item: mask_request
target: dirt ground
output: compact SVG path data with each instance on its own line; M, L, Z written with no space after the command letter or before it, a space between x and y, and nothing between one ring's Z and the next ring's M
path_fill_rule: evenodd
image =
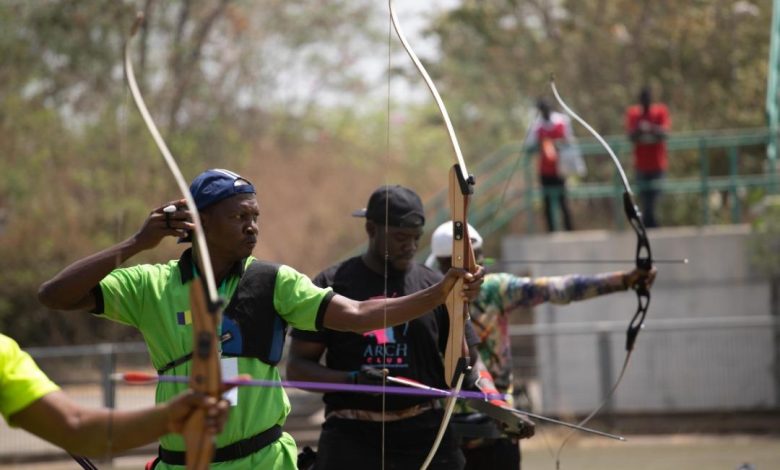
M594 437L578 437L571 440L560 454L560 470L593 470L616 469L647 470L776 470L780 469L780 436L730 435L726 436L690 435L665 435L661 436L628 436L626 443ZM564 434L543 428L534 438L522 444L523 468L527 470L546 469L555 470L555 455ZM62 470L79 468L71 459L46 462L19 464L0 464L0 470ZM115 458L113 463L104 462L97 465L103 470L120 470L141 469L151 455Z
M667 470L780 470L780 416L773 414L751 415L743 412L740 419L727 415L706 419L690 417L672 420L657 418L653 436L639 431L634 421L643 423L644 429L648 429L648 417L625 419L620 423L627 441L621 442L594 436L575 434L560 454L560 470ZM64 452L45 442L19 430L8 428L4 420L0 420L0 470L62 470L80 468ZM291 414L285 427L300 445L316 445L322 414L320 398L314 394L293 390L289 392L296 412ZM536 436L522 443L523 470L556 470L556 452L569 431L562 428L538 425ZM115 458L112 462L97 462L100 470L120 470L141 469L156 451L156 446L150 446L135 455ZM123 387L118 394L118 407L131 408L153 404L153 387ZM85 405L96 406L100 403L100 394L93 387L71 388L67 391ZM51 460L23 463L8 463L11 455L37 453L47 455ZM599 429L612 429L602 423L594 423L593 427ZM741 428L742 432L722 432ZM724 424L716 427L713 420Z

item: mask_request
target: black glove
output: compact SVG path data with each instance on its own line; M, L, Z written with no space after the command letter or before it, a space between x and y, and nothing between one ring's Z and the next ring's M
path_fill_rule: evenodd
M503 432L510 438L523 439L529 438L535 435L535 423L527 417L521 415L517 415L519 422L517 427L513 426L512 427L505 425L507 424L500 423Z
M300 470L311 470L314 466L315 461L316 463L316 452L311 449L313 448L307 446L298 454L297 461L297 468Z
M363 366L360 370L350 372L353 384L366 385L380 385L384 382L385 378L388 374L388 370Z

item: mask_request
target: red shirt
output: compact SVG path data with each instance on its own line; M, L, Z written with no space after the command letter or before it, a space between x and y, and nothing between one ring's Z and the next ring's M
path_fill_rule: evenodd
M639 141L634 143L634 164L636 169L641 172L651 172L666 171L668 164L668 160L667 149L665 140L658 140L653 142L643 142ZM650 108L647 114L643 114L643 108L639 105L635 105L628 108L625 120L626 131L630 134L637 130L643 123L647 123L659 126L665 131L668 131L670 127L670 119L667 107L663 104L651 104Z
M565 138L565 125L562 121L555 123L546 123L538 128L536 132L536 136L539 147L540 160L539 165L539 173L543 176L559 176L557 167L558 157L558 153L554 144L556 140L561 140Z

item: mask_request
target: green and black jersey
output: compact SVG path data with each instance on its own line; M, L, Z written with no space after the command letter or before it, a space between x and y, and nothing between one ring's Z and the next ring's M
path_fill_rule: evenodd
M141 265L115 270L100 282L100 289L95 290L97 301L95 313L115 321L135 327L141 332L147 345L154 367L158 369L192 352L192 331L190 307L190 283L198 276L190 250L186 250L180 259L163 264ZM287 325L304 330L315 330L321 327L324 312L333 294L331 290L317 287L304 275L287 266L266 264L265 274L270 276L270 282L252 283L258 286L250 294L267 300L256 305L268 305L248 314L253 317L270 316L284 326L273 336L257 325L269 323L246 318L246 310L235 320L225 314L218 336L229 330L231 338L222 344L223 361L231 361L237 374L248 374L254 379L280 381L281 377L275 363L255 352L259 343L283 341ZM283 425L290 410L289 401L282 387L240 387L224 431L217 437L217 447L222 447L253 436L276 425ZM247 458L213 465L213 468L262 468L277 469L295 468L297 449L293 439L285 433L281 439ZM220 295L229 305L242 277L251 263L261 263L250 257L237 264L218 288ZM156 402L161 404L185 389L187 384L161 382L157 385ZM166 435L161 440L161 445L168 450L184 450L184 439L178 435ZM187 360L165 373L174 375L189 375L191 362ZM156 469L168 467L161 463Z

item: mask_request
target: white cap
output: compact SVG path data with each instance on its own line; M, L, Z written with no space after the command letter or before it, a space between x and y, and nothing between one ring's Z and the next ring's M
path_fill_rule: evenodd
M432 235L431 244L432 255L436 257L452 257L453 229L453 225L452 221L447 221L436 228ZM483 239L474 227L468 224L468 230L473 249L481 248L483 244Z

